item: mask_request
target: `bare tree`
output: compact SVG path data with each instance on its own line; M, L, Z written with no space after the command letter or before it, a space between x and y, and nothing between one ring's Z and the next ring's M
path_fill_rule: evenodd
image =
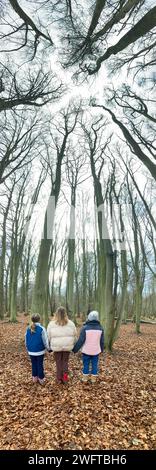
M11 228L10 257L10 271L9 298L9 302L10 318L12 322L16 321L17 309L17 298L18 284L20 268L22 260L23 253L26 241L28 224L30 223L35 205L30 202L36 202L38 198L39 193L43 180L43 174L40 175L36 186L32 195L32 199L29 198L28 187L30 176L29 177L30 167L27 167L27 171L23 174L21 176L15 187L14 195L14 199L11 210L10 217ZM27 207L24 206L27 202Z
M154 54L155 41L153 30L156 25L155 17L156 7L151 5L147 6L145 0L132 0L118 1L114 3L102 0L96 0L90 9L87 4L82 12L81 5L73 6L70 17L66 21L69 33L66 39L69 51L66 63L69 66L73 64L79 65L81 71L85 71L90 75L97 73L103 63L109 59L110 66L110 58L115 56L119 57L120 63L126 63L127 55L130 62L136 58L150 56L150 52ZM149 62L153 65L154 59L154 55ZM136 42L136 51L133 50ZM121 56L124 51L125 53L124 57ZM114 71L114 62L112 67ZM142 46L143 40L145 44Z
M28 313L31 305L30 298L30 279L34 272L36 254L35 252L35 248L33 245L32 237L31 235L27 241L27 237L26 240L23 252L20 266L20 270L21 286L21 311Z
M105 152L110 141L111 137L108 137L106 141L102 142L103 127L107 124L103 122L100 117L91 125L91 129L89 131L84 125L83 127L88 144L89 155L94 187L95 200L98 211L97 221L98 219L99 245L98 260L99 282L99 292L98 290L100 307L101 319L105 324L105 334L106 348L111 351L112 345L112 334L114 327L114 305L115 299L113 293L114 271L114 253L108 228L106 215L104 207L104 199L102 187L100 179L102 170L105 162Z
M9 48L9 52L19 51L24 48L28 45L30 48L30 44L33 52L31 57L34 58L36 54L37 49L41 40L43 40L49 44L49 45L53 46L53 42L48 31L42 31L42 27L38 26L31 16L25 12L25 11L17 0L8 0L4 6L3 15L1 25L1 30L0 39L4 44L4 52L7 52L7 42L12 43L12 47ZM14 23L12 20L12 16L13 12L15 15Z
M1 62L0 67L0 112L13 109L21 106L22 105L29 107L35 106L36 108L40 108L46 104L57 100L61 97L63 89L62 85L54 73L53 73L45 67L39 66L37 72L35 66L33 71L25 66L26 71L21 65L15 72L13 67L9 64L7 66Z
M47 232L47 212L49 213L52 201L55 201L55 208L56 208L60 192L61 184L61 175L63 159L65 158L67 143L76 126L80 109L75 107L71 108L70 105L67 110L60 113L59 116L59 123L55 122L55 128L49 130L50 141L45 142L45 149L46 153L44 160L48 166L51 183L51 188L48 206L45 216L44 224L43 237L41 241L36 272L35 283L33 295L32 310L36 312L37 310L45 318L47 318L47 294L48 272L48 266L50 251L52 243L53 231L54 217L55 211L53 206L53 212L51 215L51 222Z
M1 118L0 122L1 134L1 146L0 153L1 157L0 166L0 184L4 183L11 175L22 167L24 172L24 167L34 159L36 155L36 151L39 144L39 138L40 134L39 130L40 124L40 120L34 114L30 119L28 124L27 120L28 112L27 114L24 109L19 117L8 113L4 115L5 120Z
M67 277L67 290L66 295L67 311L74 315L74 287L75 255L75 239L76 235L75 226L75 220L76 198L76 192L84 177L82 174L82 169L85 163L85 158L78 154L74 153L74 149L69 150L69 154L67 160L67 180L70 186L71 190L70 218L70 223L68 241L68 254Z
M129 146L132 151L141 161L148 169L155 180L156 178L156 166L155 164L143 151L141 147L125 125L118 119L113 111L109 108L103 105L97 105L93 103L92 102L92 106L95 106L101 108L105 111L109 113L112 118L113 122L120 128Z
M2 230L2 234L0 252L0 318L3 319L5 311L5 304L4 285L4 281L5 265L6 261L7 243L7 236L6 232L7 224L7 220L9 211L16 182L15 177L11 183L11 188L6 187L5 185L5 190L7 194L7 204L3 209Z

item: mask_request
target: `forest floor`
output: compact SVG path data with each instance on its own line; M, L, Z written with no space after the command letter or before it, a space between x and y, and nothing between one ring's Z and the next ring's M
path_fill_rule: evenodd
M156 413L156 402L154 406L154 357L156 349L156 325L141 325L142 334L136 335L133 324L121 326L120 337L114 345L114 351L112 355L105 354L100 356L100 371L97 385L85 384L80 381L81 375L81 356L72 354L70 360L70 370L74 373L68 385L56 385L55 380L55 366L53 354L46 354L45 367L47 381L45 385L32 384L30 362L24 344L24 335L28 319L23 316L19 316L19 322L15 324L0 322L0 401L1 405L0 414L0 449L57 450L61 449L84 450L120 449L124 450L133 449L154 449L156 445L156 431L154 419L154 413Z

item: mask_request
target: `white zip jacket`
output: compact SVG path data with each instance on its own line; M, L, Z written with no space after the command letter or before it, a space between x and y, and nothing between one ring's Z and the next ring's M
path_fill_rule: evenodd
M72 350L77 339L77 333L75 325L70 319L67 324L63 326L58 325L55 321L56 320L52 320L49 324L47 330L50 348L51 349L55 352L64 351L70 351Z

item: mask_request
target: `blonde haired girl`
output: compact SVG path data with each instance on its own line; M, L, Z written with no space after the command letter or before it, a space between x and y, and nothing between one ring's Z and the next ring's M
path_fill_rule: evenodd
M75 324L69 319L65 308L61 306L57 310L55 314L54 318L49 324L47 329L48 337L50 345L50 349L54 352L54 357L56 362L57 376L57 381L60 383L66 383L68 380L68 365L70 353L73 348L77 338L77 334Z

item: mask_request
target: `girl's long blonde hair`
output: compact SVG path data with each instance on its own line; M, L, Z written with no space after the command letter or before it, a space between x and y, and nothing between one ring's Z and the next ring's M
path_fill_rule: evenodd
M31 331L31 333L34 333L36 328L36 323L40 322L40 316L37 312L35 315L34 313L31 317L31 322L32 322L30 327Z
M68 318L65 308L61 306L62 307L59 307L56 311L55 316L55 320L56 324L61 325L59 326L63 326L67 324L68 322Z

